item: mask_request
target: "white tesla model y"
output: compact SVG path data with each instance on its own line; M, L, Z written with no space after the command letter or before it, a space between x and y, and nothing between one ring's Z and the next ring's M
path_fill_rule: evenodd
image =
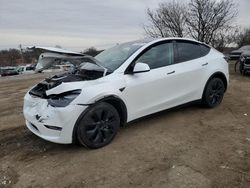
M141 117L193 101L200 101L206 106L210 108L218 106L222 101L225 92L228 86L229 77L228 64L221 53L209 46L194 40L179 38L163 38L163 39L135 41L118 45L101 53L94 58L86 55L58 49L37 47L45 52L40 55L37 67L37 71L41 71L45 68L57 63L65 62L74 64L74 68L71 70L44 80L33 87L25 96L23 109L27 127L35 134L40 137L51 142L67 144L77 142L89 148L100 148L110 143L116 135L120 127L126 123Z

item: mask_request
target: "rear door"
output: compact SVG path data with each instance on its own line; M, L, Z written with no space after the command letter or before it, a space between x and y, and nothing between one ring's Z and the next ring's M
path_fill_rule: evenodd
M209 52L204 52L201 44L194 42L182 40L178 40L174 42L175 56L175 64L173 67L176 76L175 85L176 96L173 102L170 101L170 105L177 105L189 102L195 100L201 99L204 85L204 81L208 64L204 56Z

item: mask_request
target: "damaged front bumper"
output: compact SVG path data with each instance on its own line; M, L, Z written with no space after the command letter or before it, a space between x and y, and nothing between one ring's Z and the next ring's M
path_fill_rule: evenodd
M55 143L68 144L72 143L73 139L73 130L76 122L78 118L81 114L88 106L84 106L72 104L62 108L58 108L50 106L46 100L38 97L34 97L27 93L24 98L24 103L23 110L27 128L38 136L44 139Z

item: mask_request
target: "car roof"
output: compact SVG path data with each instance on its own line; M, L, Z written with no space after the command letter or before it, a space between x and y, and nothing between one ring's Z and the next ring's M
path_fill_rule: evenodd
M181 40L185 41L194 42L205 45L209 47L211 47L208 44L198 41L194 39L189 38L175 37L166 37L164 38L147 38L140 40L133 41L131 42L138 43L145 43L145 45L151 43L153 44L158 42L170 40Z
M241 46L240 49L242 49L242 48L250 50L250 45L244 45L246 46Z

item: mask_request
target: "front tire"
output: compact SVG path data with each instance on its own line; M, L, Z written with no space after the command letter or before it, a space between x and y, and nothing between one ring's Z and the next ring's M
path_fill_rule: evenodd
M206 87L204 92L202 101L205 106L209 108L213 108L216 107L221 104L222 101L224 96L225 90L225 86L223 82L220 78L212 78L208 83Z
M91 149L95 149L100 148L107 145L113 140L117 133L119 129L120 125L120 119L119 114L115 108L111 105L107 103L103 102L95 105L88 110L80 120L77 129L77 138L80 144L87 147Z

